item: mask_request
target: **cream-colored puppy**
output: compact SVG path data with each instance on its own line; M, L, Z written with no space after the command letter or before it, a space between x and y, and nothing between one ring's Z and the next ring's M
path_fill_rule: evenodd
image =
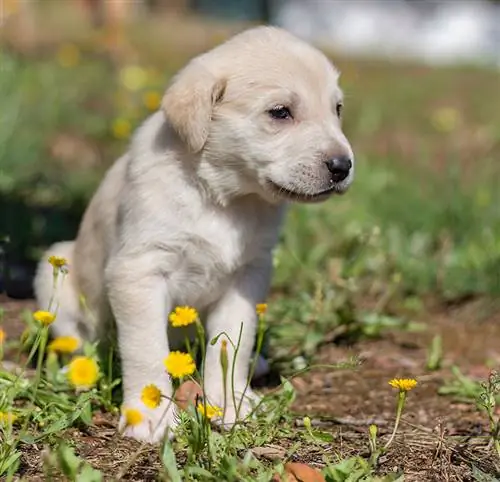
M342 94L338 86L338 73L321 52L279 28L259 27L244 32L186 64L167 89L160 111L150 116L136 132L127 153L111 167L87 208L76 241L56 244L47 253L68 257L71 273L60 294L61 306L52 332L57 336L71 335L93 340L104 338L110 329L109 319L115 318L123 374L124 406L139 408L145 415L142 424L125 428L125 434L140 440L157 442L176 421L173 408L162 418L164 406L148 410L140 400L142 387L154 383L169 397L173 391L162 360L182 338L177 329L167 330L167 315L177 305L191 305L201 312L209 340L223 331L236 342L242 322L242 342L235 364L235 388L240 397L246 384L256 329L255 305L266 300L272 265L271 258L286 205L289 201L313 202L326 200L332 194L345 192L353 178L353 153L341 129ZM215 346L207 345L205 380L208 402L222 406L224 398L222 376L219 367L220 340ZM40 307L46 307L51 294L52 267L42 260L34 283ZM236 408L230 403L223 419L231 424L236 420ZM79 294L84 296L90 313L79 306ZM240 418L247 414L251 405L244 399Z

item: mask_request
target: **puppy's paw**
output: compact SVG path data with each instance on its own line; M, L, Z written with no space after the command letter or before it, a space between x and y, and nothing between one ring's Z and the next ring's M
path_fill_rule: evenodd
M174 437L174 431L178 423L178 419L173 404L164 404L155 409L151 409L146 407L140 403L124 405L119 424L119 432L125 437L129 437L139 441L154 444L162 441L164 437L171 439Z

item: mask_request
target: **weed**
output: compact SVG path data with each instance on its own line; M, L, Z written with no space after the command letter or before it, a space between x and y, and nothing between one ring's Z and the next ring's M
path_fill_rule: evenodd
M54 470L59 471L68 481L83 482L101 482L103 478L102 474L85 461L80 458L74 453L74 449L64 443L60 443L55 450L49 450L44 457L44 469L46 479L51 480L54 474Z
M441 366L443 358L442 339L441 335L435 335L432 340L428 350L426 365L427 370L432 371L438 370Z
M0 432L3 439L2 450L0 454L0 474L13 474L17 469L20 457L19 443L35 443L77 423L91 424L92 404L100 400L99 391L95 388L100 370L94 357L90 354L92 347L86 348L89 355L76 358L68 365L66 371L61 369L56 356L45 356L49 334L49 326L57 316L58 301L56 296L59 279L62 284L67 273L65 263L58 266L54 265L54 277L53 284L54 292L46 311L38 311L32 314L32 323L29 327L20 346L24 347L27 339L32 340L30 351L24 363L15 374L0 369L0 384L2 388L0 399ZM77 372L73 373L71 364L77 361L83 362L84 366L78 368ZM36 426L41 433L33 435L30 425ZM35 364L34 374L27 369L33 360ZM72 394L67 392L72 388L77 390ZM17 424L19 429L13 430Z
M495 448L498 457L500 458L500 417L495 415L495 411L497 404L497 398L500 394L500 375L495 371L491 371L488 381L481 384L481 392L479 395L477 402L485 411L488 417L490 428L491 441Z
M480 397L483 390L481 382L475 380L463 374L458 366L453 366L451 369L454 379L448 381L439 388L438 393L442 395L447 395L452 396L455 400L467 403L476 403ZM495 396L497 403L500 402L500 394L497 393Z

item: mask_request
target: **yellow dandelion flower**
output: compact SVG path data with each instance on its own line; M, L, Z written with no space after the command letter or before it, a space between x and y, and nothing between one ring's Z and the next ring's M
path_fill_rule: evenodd
M169 315L169 320L173 327L178 327L185 326L189 325L193 323L197 320L198 316L196 309L186 306L176 307L174 311Z
M69 68L76 66L80 61L80 51L75 45L71 44L65 44L57 51L57 59L59 63L62 67Z
M65 267L68 263L65 257L57 256L53 255L48 258L48 262L52 265L54 269L59 269Z
M68 336L61 336L63 337L58 337L51 341L48 346L48 350L59 353L72 353L78 349L80 345L80 341L76 337Z
M159 388L155 384L151 384L144 387L142 391L141 398L142 402L149 408L153 409L158 407L161 401L162 394Z
M256 305L256 311L258 315L264 315L267 311L268 305L265 303L261 303Z
M143 415L142 414L138 409L130 408L124 408L122 411L127 426L133 426L137 425L141 423L143 419Z
M0 328L0 346L3 343L6 337L5 331L4 330Z
M451 132L458 128L461 122L462 118L460 113L457 109L449 107L444 107L438 109L434 111L431 117L431 122L433 126L436 130L440 132L447 133Z
M492 202L492 200L491 191L484 187L479 189L475 196L476 205L479 207L483 208L489 206Z
M161 101L161 96L158 92L154 91L149 91L144 94L143 99L144 105L151 111L155 111L159 108Z
M77 389L88 389L95 385L99 376L99 366L95 360L86 356L79 356L72 359L68 367L67 376L70 383Z
M131 91L138 91L142 89L146 84L148 80L148 74L146 70L139 66L132 65L123 68L119 73L119 77L120 81L124 87Z
M304 426L307 430L311 430L312 429L312 425L311 420L309 416L305 416L303 419L303 422Z
M33 313L33 318L37 321L42 325L44 326L48 326L54 322L56 317L57 316L53 313L46 311L39 310Z
M223 413L222 409L220 407L212 405L204 405L203 403L199 402L197 406L197 408L198 412L206 417L206 418L211 419L215 417L222 417Z
M19 8L19 4L18 0L4 0L2 7L3 7L3 12L2 12L6 17L10 15L18 12Z
M132 129L131 123L127 120L122 118L118 118L113 122L112 127L112 131L114 136L119 139L125 139L129 137L131 133Z
M164 363L167 371L172 377L177 378L181 378L193 374L196 368L195 362L194 361L190 354L177 351L173 351L165 358Z
M10 425L14 423L16 421L18 417L14 414L10 412L6 412L0 411L0 426L9 424Z
M393 388L396 388L403 392L406 392L412 390L417 384L417 380L413 379L393 379L388 382Z

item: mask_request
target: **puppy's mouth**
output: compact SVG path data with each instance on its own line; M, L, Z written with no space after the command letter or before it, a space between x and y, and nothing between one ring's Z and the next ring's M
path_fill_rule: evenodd
M323 200L333 194L343 194L347 188L343 188L336 183L332 184L330 188L314 193L305 193L287 188L274 182L270 179L267 179L266 182L272 192L276 195L293 201L306 202L318 202Z

